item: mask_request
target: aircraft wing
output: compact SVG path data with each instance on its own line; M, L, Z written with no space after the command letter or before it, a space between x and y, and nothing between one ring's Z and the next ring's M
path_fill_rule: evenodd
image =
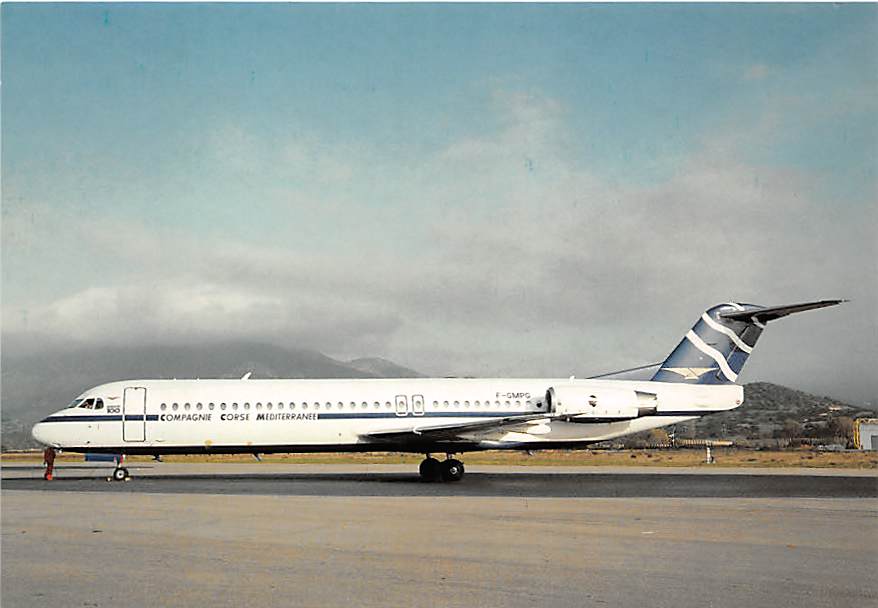
M554 415L547 413L539 413L535 414L525 414L492 419L484 421L439 425L431 425L415 426L405 429L397 429L382 431L374 431L360 435L364 438L372 440L387 440L403 443L431 441L453 440L468 432L497 430L536 421L554 419Z

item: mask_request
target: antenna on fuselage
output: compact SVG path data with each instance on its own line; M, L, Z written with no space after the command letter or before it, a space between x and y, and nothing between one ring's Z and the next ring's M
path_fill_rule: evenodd
M250 377L252 373L252 371L247 371L241 378L241 380L248 380Z

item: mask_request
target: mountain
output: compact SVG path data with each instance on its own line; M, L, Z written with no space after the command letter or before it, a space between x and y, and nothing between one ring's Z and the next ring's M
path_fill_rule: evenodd
M841 418L875 417L874 411L842 402L831 397L815 395L767 382L755 382L744 385L744 402L742 406L734 410L701 418L694 422L694 435L698 437L734 437L756 439L776 436L787 428L791 433L797 431L799 436L816 436L836 419Z
M374 357L372 358L361 358L348 361L347 365L366 374L370 374L377 377L388 378L415 378L424 377L423 374L402 366L398 365L393 362L382 358Z

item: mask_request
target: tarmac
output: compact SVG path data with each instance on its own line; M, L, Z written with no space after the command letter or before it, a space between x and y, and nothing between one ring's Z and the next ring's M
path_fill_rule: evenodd
M12 464L2 466L2 606L407 606L668 606L878 606L878 471L829 470L515 467L469 467L464 480L456 484L421 483L411 465L135 464L130 482L106 482L111 466L64 462L51 483L41 479L41 466Z

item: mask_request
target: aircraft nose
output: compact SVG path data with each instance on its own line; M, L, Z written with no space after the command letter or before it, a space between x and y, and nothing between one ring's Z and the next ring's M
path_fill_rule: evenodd
M39 422L32 427L31 435L34 439L44 445L52 445L53 442L48 427L50 426L44 422Z

